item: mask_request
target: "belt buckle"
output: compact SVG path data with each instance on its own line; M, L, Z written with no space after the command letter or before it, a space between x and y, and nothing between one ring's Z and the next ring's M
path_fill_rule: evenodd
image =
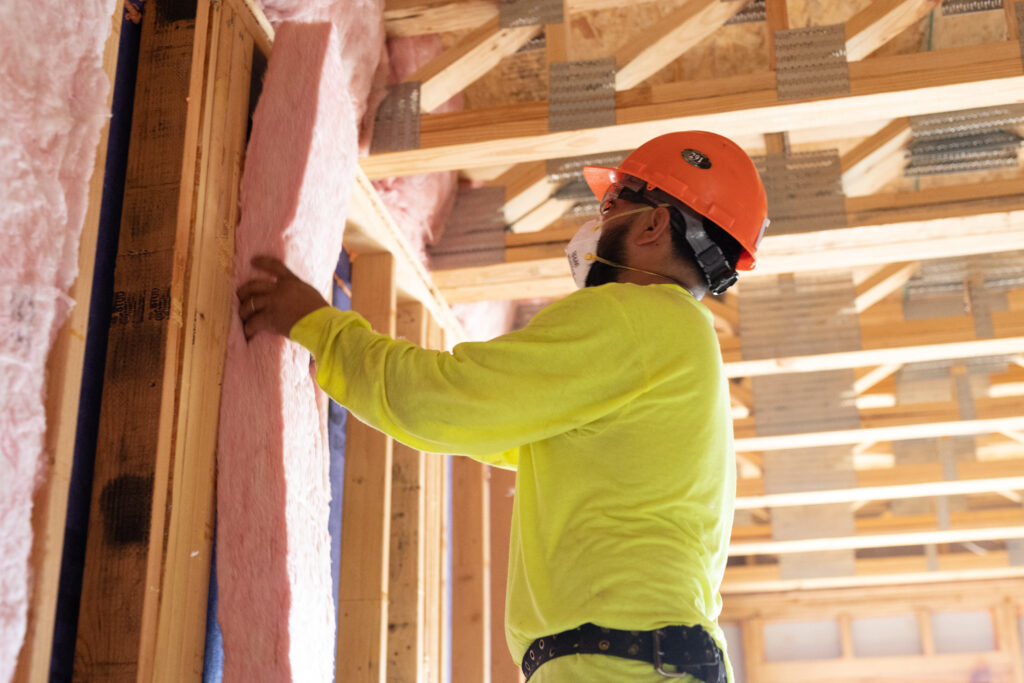
M661 643L662 631L658 629L653 632L653 658L656 671L663 676L670 678L683 678L691 674L684 672L672 672L666 671L663 667L663 663L661 658L664 653L661 650Z
M683 678L693 674L685 671L673 672L665 670L662 660L663 653L661 649L661 639L664 634L660 628L653 631L653 658L656 671L663 676L669 678ZM683 667L698 666L702 668L710 668L714 673L714 681L722 680L720 666L713 656L712 661L695 663L684 665L677 665Z

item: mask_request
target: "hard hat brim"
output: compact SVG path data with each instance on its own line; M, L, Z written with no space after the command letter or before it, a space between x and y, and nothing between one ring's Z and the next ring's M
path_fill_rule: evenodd
M619 181L625 174L621 169L598 166L585 166L583 170L583 176L589 188L594 194L598 201L602 201L607 190L611 185Z

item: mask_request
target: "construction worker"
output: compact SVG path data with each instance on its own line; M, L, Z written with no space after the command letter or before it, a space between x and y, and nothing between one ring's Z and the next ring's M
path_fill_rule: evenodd
M585 178L600 203L600 218L584 225L566 248L578 291L544 308L526 327L487 342L459 344L450 352L428 350L374 332L358 313L337 311L278 261L262 258L253 263L272 277L247 282L237 293L247 338L266 330L289 336L313 352L319 385L362 421L421 451L467 455L494 466L517 469L506 610L506 636L511 653L533 683L658 681L671 676L715 683L732 679L717 618L736 490L728 388L710 312L697 301L708 292L721 293L736 280L736 271L753 269L756 249L767 225L765 191L752 161L734 142L713 133L691 131L663 135L642 145L616 168L586 167Z

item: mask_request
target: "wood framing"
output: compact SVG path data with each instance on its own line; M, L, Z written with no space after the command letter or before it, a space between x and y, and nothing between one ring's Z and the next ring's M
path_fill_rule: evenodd
M407 80L413 82L420 82L420 105L423 112L433 111L493 68L505 57L512 54L541 31L541 26L530 26L511 28L500 28L496 16L473 31L458 44L450 48L411 75Z
M343 506L341 564L339 585L336 675L338 680L385 682L387 660L389 567L393 439L355 419L350 419L347 424L345 476ZM352 265L352 309L362 314L377 332L394 336L396 321L395 258L389 253L362 254Z
M360 164L371 178L524 162L633 148L654 136L674 130L714 129L749 147L760 147L761 141L752 137L775 131L814 130L824 119L837 126L876 120L880 111L894 117L940 112L963 101L978 107L1024 101L1024 75L1018 42L1009 42L889 57L877 57L850 64L850 93L811 101L779 102L772 72L728 81L744 88L721 93L721 84L675 84L634 94L624 93L624 102L617 107L617 126L580 131L548 132L547 107L534 104L422 117L420 149L371 155L362 159ZM714 97L704 94L710 89L719 92Z
M406 36L455 31L462 31L475 29L498 16L498 0L470 0L455 2L448 0L387 0L384 9L385 28L389 36Z
M872 348L856 351L770 359L762 361L740 361L727 358L725 369L727 377L746 377L795 372L811 372L878 365L889 366L912 362L922 362L960 358L993 356L1011 352L1024 343L1024 336L1016 337L906 346L895 346L891 348Z
M852 62L864 59L884 44L888 42L939 6L941 0L874 0L870 5L846 21L846 45L847 59Z
M733 594L725 601L722 620L740 624L743 635L743 655L747 680L753 682L813 680L862 681L883 675L902 680L964 680L980 671L993 680L1018 683L1022 680L1018 618L1021 608L1019 579L988 579L959 584L944 582L934 584L803 590L755 594ZM763 647L765 625L796 621L818 622L837 620L841 639L840 657L796 662L771 661ZM857 656L850 627L857 619L913 616L917 622L921 653L914 655L867 658ZM964 654L937 653L931 621L936 614L966 612L990 612L995 646L989 651Z
M912 484L897 484L885 486L866 486L849 489L828 489L799 492L740 497L736 501L736 509L751 509L792 506L805 506L843 502L855 502L949 495L961 495L1024 489L1024 475L971 480L945 480Z
M737 0L726 2L719 0L688 0L677 9L645 29L638 35L630 36L615 54L617 69L615 79L616 90L626 90L636 87L720 28L746 5L746 1Z
M144 17L122 222L114 280L114 300L97 445L74 669L75 677L105 679L119 677L152 681L160 594L145 587L161 585L171 483L171 435L175 430L178 355L182 340L184 269L176 269L176 257L188 262L188 235L179 235L181 223L188 229L190 216L179 214L194 181L194 153L198 132L198 107L189 112L188 97L203 97L203 72L193 69L193 50L200 51L207 38L209 12L206 3L196 16L170 22L149 11Z
M453 548L452 573L452 680L489 682L491 673L490 514L488 467L465 457L454 457L452 463L452 538Z
M758 555L771 555L849 549L877 548L924 545L942 543L960 543L974 541L1015 539L1024 537L1024 524L1004 527L930 530L901 533L871 534L837 537L823 537L794 540L777 540L731 543L729 549L729 556Z
M505 634L505 603L508 574L508 560L516 473L493 466L490 470L490 544L491 624L491 683L519 683L521 672L509 654Z
M736 566L730 566L726 571L721 590L728 604L729 595L740 593L766 593L783 591L878 586L898 584L904 586L927 583L989 579L1024 579L1024 567L1010 565L1006 551L991 551L982 556L969 553L938 553L937 568L930 568L926 554L856 560L855 574L849 576L807 579L781 579L777 565L771 564Z
M1005 252L1024 248L1024 177L901 193L889 193L847 199L847 228L789 235L766 235L759 251L758 268L744 277L819 270L823 262L835 270L866 266L877 267L880 254L912 254L921 260L986 253L997 243ZM575 289L565 264L564 247L577 226L569 224L526 235L507 235L505 264L435 271L433 279L447 301L451 303L566 295Z
M488 185L505 187L506 196L503 210L506 222L512 224L549 198L558 185L549 179L543 162L531 162L533 163L515 165Z
M456 344L464 338L464 331L425 267L414 254L367 177L357 169L344 236L344 246L352 254L391 253L395 258L395 276L396 298L398 302L418 301L424 304L433 319L443 330L449 344Z
M426 457L425 533L424 546L425 563L424 596L425 607L423 677L426 683L438 683L442 682L447 650L443 645L447 628L447 587L448 507L447 464L451 457L431 454ZM445 349L444 331L432 317L427 319L427 349Z
M843 192L848 196L861 196L877 192L901 174L905 165L901 151L910 139L911 132L908 118L903 117L892 121L877 132L866 138L859 144L841 157Z
M912 277L916 274L920 267L920 262L900 263L888 264L882 267L858 287L854 307L857 312L861 313L888 296L901 287Z
M33 574L25 637L14 673L14 683L42 680L49 675L67 511L68 493L72 469L92 286L109 131L109 121L102 126L88 191L88 202L79 242L78 275L68 294L76 302L64 325L58 332L47 359L46 414L47 433L44 452L50 457L46 480L35 493L32 508L33 549L29 561ZM111 17L110 33L104 45L102 69L110 84L106 105L109 110L112 101L122 21L122 7L117 5Z
M388 603L387 680L424 683L426 679L425 653L426 601L427 471L425 453L396 442L393 448ZM396 335L420 346L427 345L428 316L422 304L417 302L398 306L396 318Z
M194 182L184 182L178 208L178 241L186 244L187 266L172 280L171 301L183 300L179 366L166 369L177 376L176 413L171 440L162 442L157 454L158 467L165 447L169 452L169 511L164 540L164 563L159 574L151 576L149 585L159 585L160 606L157 628L147 646L154 652L153 660L143 659L140 668L146 680L185 679L202 670L206 637L207 595L214 524L215 470L220 395L209 386L219 386L235 293L234 274L222 266L234 250L234 229L239 219L238 188L245 149L254 40L240 28L237 13L230 5L200 2L197 31L203 26L202 17L207 15L205 47L197 39L192 64L204 64L205 70L194 69L189 101L202 104L189 109L189 130L197 129L197 136L185 135L193 146L185 150L184 169L195 169Z

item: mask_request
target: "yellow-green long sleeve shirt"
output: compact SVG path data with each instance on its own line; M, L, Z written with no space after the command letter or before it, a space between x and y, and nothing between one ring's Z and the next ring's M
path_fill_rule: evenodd
M540 311L526 327L490 341L459 344L450 352L428 350L375 333L358 313L322 308L301 319L290 335L314 354L319 384L358 418L417 450L462 455L517 470L510 551L505 634L513 657L519 662L532 640L589 622L612 628L643 631L672 624L703 625L725 649L717 618L735 495L735 472L728 390L710 313L680 286L617 284L580 290Z

